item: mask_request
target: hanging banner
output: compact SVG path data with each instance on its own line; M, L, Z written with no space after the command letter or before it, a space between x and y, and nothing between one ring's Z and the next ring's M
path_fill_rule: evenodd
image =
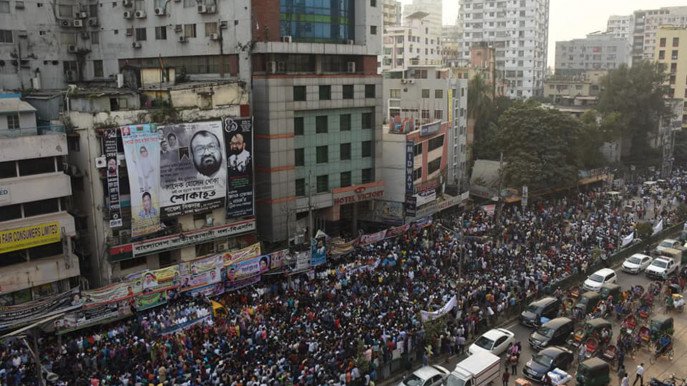
M265 273L269 271L270 261L270 255L263 255L257 257L233 263L226 268L228 282L232 282Z
M653 233L652 231L652 236L655 235L663 230L663 220L662 218L659 222L652 227Z
M306 270L310 268L310 263L311 253L307 251L296 252L296 262L295 266L293 270L294 272L298 272Z
M160 214L162 218L204 212L224 206L227 182L224 142L221 121L169 125L158 129L160 133Z
M406 181L405 186L406 194L412 195L414 192L414 180L413 176L414 172L414 159L415 155L414 153L415 143L412 141L406 141L406 168L405 179Z
M253 141L252 118L234 118L228 117L223 120L224 138L226 142L227 166L226 213L226 218L234 218L254 215L253 194Z
M326 239L323 237L315 239L311 239L311 256L310 265L315 266L320 265L326 263Z
M205 286L201 287L194 288L186 292L186 294L192 297L202 296L207 297L211 297L220 295L225 292L224 280L220 280L219 282ZM223 276L220 274L220 278Z
M132 237L136 237L160 231L159 201L160 181L160 134L156 131L154 125L146 124L120 127L129 177L131 199Z
M622 238L621 246L624 247L630 244L634 239L634 232L633 232L627 236Z
M259 242L239 250L227 252L223 253L224 265L225 267L235 262L259 256L261 253L261 246Z
M358 240L356 239L348 241L344 241L338 238L330 241L329 245L330 251L330 256L338 256L343 255L349 253L353 251Z
M79 289L78 287L60 294L50 296L18 305L0 307L0 330L4 330L35 322L56 312L63 312L81 307L83 303L79 295Z
M167 303L167 291L158 292L143 294L136 296L134 306L137 311L141 311L162 305Z
M455 294L442 308L436 311L420 311L421 316L421 320L424 322L436 319L446 314L452 310L457 304L457 298Z
M128 302L117 302L103 305L66 314L65 316L54 321L54 325L58 335L67 333L82 329L115 321L132 315L131 308Z
M96 307L104 304L117 302L131 298L135 295L133 287L129 282L123 282L110 285L109 286L80 292L84 300L84 308Z
M240 289L258 283L262 277L259 275L254 276L242 279L228 280L225 283L225 291L232 291Z
M179 270L179 265L175 265L155 270L147 270L134 273L125 277L125 279L129 284L135 294L155 292L170 288L176 287L181 284L181 274Z
M385 230L374 233L362 235L359 240L360 240L360 245L366 245L375 243L385 239L383 238L385 238L387 231Z
M121 212L118 167L117 132L116 127L105 131L104 146L106 161L106 170L107 192L109 200L109 224L110 228L117 228L123 225Z
M290 250L286 249L281 250L270 253L270 271L278 271L288 263L289 255L289 251Z
M43 223L24 227L5 230L0 230L0 253L4 253L49 244L56 243L61 240L61 229L59 221L53 221L55 222Z
M400 226L389 228L386 232L385 238L390 238L399 236L403 234L409 229L410 225L411 224L405 224Z

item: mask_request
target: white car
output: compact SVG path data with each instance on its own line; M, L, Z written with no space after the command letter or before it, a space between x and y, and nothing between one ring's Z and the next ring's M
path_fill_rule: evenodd
M650 265L653 260L649 255L639 254L634 254L626 259L622 265L622 271L630 273L636 274L643 271Z
M672 274L676 273L678 269L678 266L672 258L662 256L653 260L651 264L646 268L645 272L646 276L650 278L661 279L666 279Z
M480 352L486 351L498 356L505 351L508 346L508 344L514 342L514 333L506 329L500 328L496 328L488 331L479 337L469 348L470 355Z
M587 291L593 291L598 292L603 284L612 283L617 283L617 276L614 270L608 268L604 268L597 271L588 277L583 284L583 289Z
M435 365L425 366L415 371L411 374L403 379L397 386L436 386L441 385L443 381L450 372L449 370L441 366Z
M679 240L671 239L665 239L659 243L655 249L657 252L661 252L666 250L667 249L678 249L682 248L682 244Z

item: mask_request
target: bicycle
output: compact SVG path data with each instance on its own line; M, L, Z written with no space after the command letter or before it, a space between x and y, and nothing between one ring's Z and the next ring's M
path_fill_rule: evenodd
M669 360L672 361L674 356L674 352L672 344L669 347L664 350L660 352L657 349L650 357L650 364L654 364L658 359L660 357L664 357L664 356L668 357Z

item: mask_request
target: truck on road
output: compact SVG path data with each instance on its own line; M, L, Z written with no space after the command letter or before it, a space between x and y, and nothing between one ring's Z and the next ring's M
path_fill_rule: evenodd
M497 356L488 352L476 352L457 364L455 369L448 375L445 381L445 386L486 386L492 382L498 380L500 374L501 364L501 359Z

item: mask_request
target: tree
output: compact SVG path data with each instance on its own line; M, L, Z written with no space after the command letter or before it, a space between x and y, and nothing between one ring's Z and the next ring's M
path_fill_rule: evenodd
M492 93L493 89L487 84L481 75L477 75L470 80L468 87L468 130L474 134L473 141L473 158L486 159L498 159L499 155L498 147L496 141L496 134L498 130L497 123L499 116L512 105L512 100L506 97L496 97L494 100Z
M579 152L577 147L580 142L580 136L584 133L580 121L556 110L543 108L534 102L518 102L500 117L498 124L500 128L499 137L500 146L504 155L504 159L507 163L503 170L506 182L512 186L528 185L532 191L556 187L568 187L576 183L580 161L578 157Z
M623 160L637 164L645 164L648 147L648 133L656 131L661 117L670 113L664 99L668 90L664 85L665 75L664 68L661 64L642 61L637 63L633 63L632 68L622 64L618 69L610 71L602 80L598 107L599 111L606 115L615 113L619 119L620 133L623 143L623 149L622 154Z

